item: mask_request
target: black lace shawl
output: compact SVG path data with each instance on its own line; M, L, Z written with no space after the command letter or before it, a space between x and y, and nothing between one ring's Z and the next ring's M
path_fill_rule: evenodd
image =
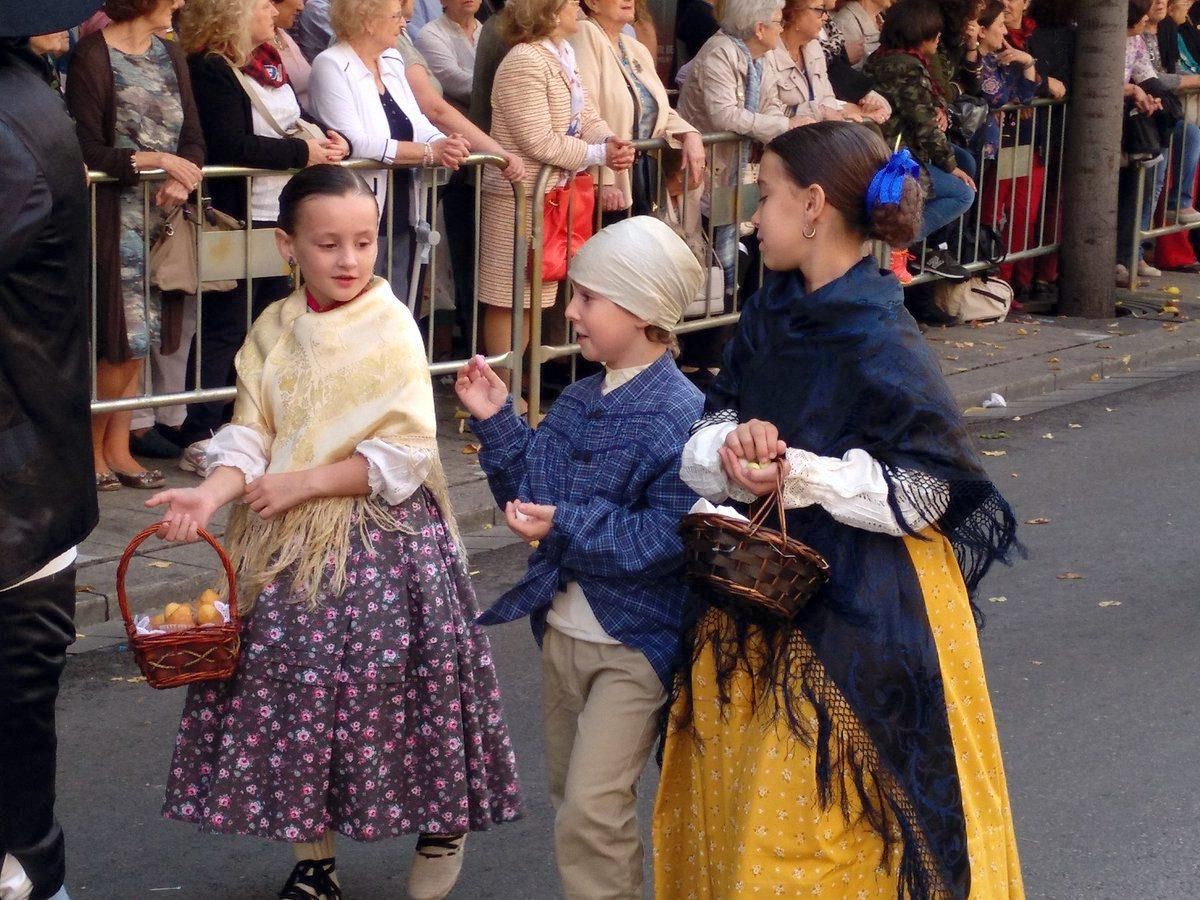
M900 896L967 898L970 874L961 798L937 652L915 570L901 539L840 524L819 506L787 511L789 533L821 552L831 564L832 579L790 624L735 614L730 628L714 628L704 611L722 602L716 597L699 597L686 645L692 654L675 686L679 727L690 723L690 667L706 645L716 650L720 697L727 702L730 676L741 665L759 677L758 702L776 702L795 736L814 749L823 805L837 802L848 816L851 785L869 823L883 836L885 860L900 839ZM742 422L755 417L775 423L787 444L833 458L859 447L882 464L889 486L889 501L899 522L901 496L952 542L970 592L997 558L1003 560L1017 547L1013 512L983 471L936 361L903 305L900 287L867 258L834 282L808 296L798 273L775 274L748 303L706 402L711 415L733 408ZM816 723L804 712L804 700L816 708Z

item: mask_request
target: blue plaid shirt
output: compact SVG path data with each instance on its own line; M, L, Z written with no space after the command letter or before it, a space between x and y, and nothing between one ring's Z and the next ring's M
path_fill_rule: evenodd
M665 355L625 384L604 395L602 373L573 384L560 396L536 431L515 415L511 401L497 414L482 422L473 419L470 426L483 445L479 457L498 505L514 499L557 506L553 527L532 555L525 577L478 619L483 624L498 624L528 615L539 647L553 596L569 581L578 582L600 624L614 639L642 651L666 685L679 647L681 623L688 593L682 580L683 546L677 525L698 497L679 478L680 456L692 423L702 415L703 396L679 371L669 353Z

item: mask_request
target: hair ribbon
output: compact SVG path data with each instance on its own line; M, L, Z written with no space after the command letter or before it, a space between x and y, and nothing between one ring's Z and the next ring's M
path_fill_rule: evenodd
M920 165L912 156L906 147L892 154L884 166L879 169L873 177L868 188L866 199L867 214L871 215L878 206L898 205L903 194L903 188L906 178L918 178L920 173Z

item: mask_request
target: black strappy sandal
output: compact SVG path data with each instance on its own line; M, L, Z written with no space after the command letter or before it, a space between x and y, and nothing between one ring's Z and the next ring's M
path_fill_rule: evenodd
M320 860L304 860L297 862L284 886L278 896L279 900L342 900L342 894L338 885L333 879L335 868L335 861L333 857Z

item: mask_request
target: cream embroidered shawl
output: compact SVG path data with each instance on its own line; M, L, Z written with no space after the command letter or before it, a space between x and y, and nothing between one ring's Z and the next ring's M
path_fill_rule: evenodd
M253 326L235 361L239 384L232 423L252 428L263 437L269 460L267 473L295 472L345 460L368 438L429 451L434 462L426 481L461 552L436 443L436 425L431 380L419 331L407 307L396 299L385 279L374 277L362 294L348 304L319 314L310 311L303 288L267 308ZM294 583L310 606L320 605L319 587L336 595L345 589L345 565L352 526L356 524L365 543L369 544L369 529L403 530L378 498L348 497L311 500L267 522L243 504L235 505L226 534L226 546L239 568L241 608L250 608L262 587L290 566L295 566ZM328 584L320 586L328 567L332 569Z

